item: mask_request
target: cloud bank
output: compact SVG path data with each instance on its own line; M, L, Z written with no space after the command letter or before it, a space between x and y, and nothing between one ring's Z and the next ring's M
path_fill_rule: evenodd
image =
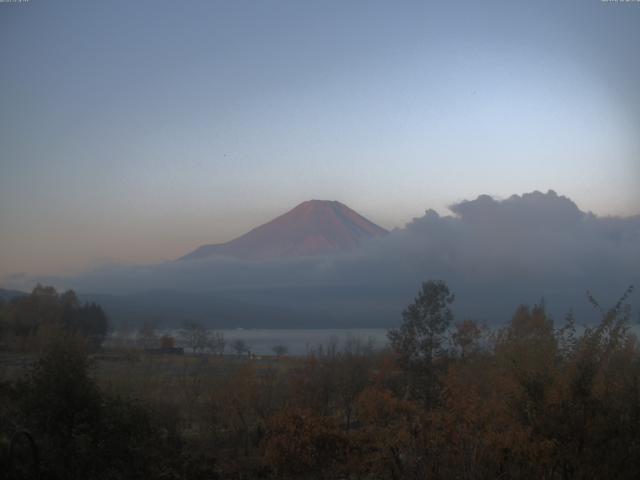
M132 294L139 292L163 290L208 294L258 305L287 308L314 320L314 326L324 318L332 325L394 325L399 319L402 308L411 301L422 280L439 279L447 281L457 296L455 305L458 318L475 318L488 323L498 323L507 320L518 304L538 302L542 297L553 314L558 317L572 309L587 321L595 315L586 302L586 291L590 290L606 306L614 303L630 284L640 287L640 215L629 217L601 217L582 211L569 199L550 191L546 193L535 192L500 200L485 196L451 205L451 215L442 216L431 210L384 237L369 241L356 251L329 256L267 261L242 261L227 258L174 262L142 267L112 267L96 270L77 277L28 279L32 283L37 280L88 293ZM632 303L640 297L636 291Z

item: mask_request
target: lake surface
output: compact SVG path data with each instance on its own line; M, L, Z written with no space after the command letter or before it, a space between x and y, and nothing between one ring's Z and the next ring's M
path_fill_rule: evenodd
M251 352L257 355L274 355L273 347L279 345L286 346L288 355L304 355L321 347L325 348L334 344L338 349L342 349L346 343L355 339L361 342L371 342L374 349L380 349L388 346L387 329L377 328L369 329L220 329L215 331L223 333L226 344L225 354L234 354L232 343L236 340L243 340ZM171 335L175 340L177 346L185 347L181 340L181 330L176 328L171 330L158 330L156 333L158 337L162 335ZM640 325L636 323L630 325L630 332L640 338ZM116 338L122 333L114 332L106 343L117 342ZM127 342L136 342L137 333L131 333L127 338ZM584 326L577 326L577 334L581 335L584 330Z
M349 341L355 340L372 343L373 348L378 349L385 347L388 342L386 337L387 329L374 328L370 329L223 329L215 330L223 334L227 346L225 352L229 354L234 353L231 344L236 340L244 340L251 352L258 355L274 355L273 347L277 345L286 346L289 355L305 355L311 351L334 344L340 349ZM158 337L166 334L175 338L177 346L184 346L181 341L181 330L160 330L156 332ZM108 343L115 342L120 333L116 332L109 338ZM135 341L137 334L132 334L127 337L127 341Z
M223 333L228 346L235 340L240 339L245 341L252 352L259 355L272 354L274 345L285 345L290 355L303 355L322 346L326 347L333 343L340 349L347 342L354 339L364 342L371 341L374 348L378 349L387 346L386 329L280 329L276 330L268 329L230 329L228 330L219 330Z

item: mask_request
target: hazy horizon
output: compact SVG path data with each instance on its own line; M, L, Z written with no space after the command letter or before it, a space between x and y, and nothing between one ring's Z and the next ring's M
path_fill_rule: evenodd
M640 214L632 217L602 217L581 210L571 199L552 191L527 193L497 200L485 195L452 205L450 214L442 216L430 209L401 228L383 234L367 235L353 249L344 234L355 227L350 217L325 204L303 207L269 224L267 230L247 236L242 242L183 260L145 265L108 265L72 275L26 275L9 277L9 286L29 291L37 282L63 290L72 289L103 305L116 323L150 317L165 325L177 325L189 319L220 327L286 328L315 326L364 327L393 325L423 280L444 279L456 295L454 309L459 318L471 318L492 324L506 322L517 305L538 303L544 297L549 313L559 319L572 310L583 321L591 321L596 313L587 300L586 291L590 291L605 305L613 305L630 285L640 285ZM330 250L315 251L315 237L336 242ZM633 303L637 297L636 292L628 298Z

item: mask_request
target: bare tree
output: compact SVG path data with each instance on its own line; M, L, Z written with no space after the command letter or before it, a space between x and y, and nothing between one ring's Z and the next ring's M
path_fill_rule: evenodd
M285 345L281 344L277 344L272 347L272 351L279 357L286 355L288 353L288 349Z
M213 353L219 355L223 355L226 346L226 342L223 333L218 331L208 331L207 345L208 349Z
M232 342L232 347L234 351L235 351L237 355L241 355L246 352L248 351L248 346L246 342L242 339L237 339Z
M152 321L145 320L140 328L138 332L138 341L141 347L146 349L156 347L158 340L156 332L155 327Z
M208 346L208 332L202 325L196 322L188 322L183 325L180 335L185 345L194 353L203 353Z

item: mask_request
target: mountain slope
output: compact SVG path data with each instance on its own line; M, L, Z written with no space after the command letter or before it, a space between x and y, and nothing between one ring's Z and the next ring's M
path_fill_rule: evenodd
M350 250L356 247L364 240L387 234L386 230L371 222L340 202L334 201L311 200L302 203L283 215L229 242L221 244L205 245L182 257L178 260L190 260L206 258L215 255L228 256L243 259L257 260L295 256L306 256Z

